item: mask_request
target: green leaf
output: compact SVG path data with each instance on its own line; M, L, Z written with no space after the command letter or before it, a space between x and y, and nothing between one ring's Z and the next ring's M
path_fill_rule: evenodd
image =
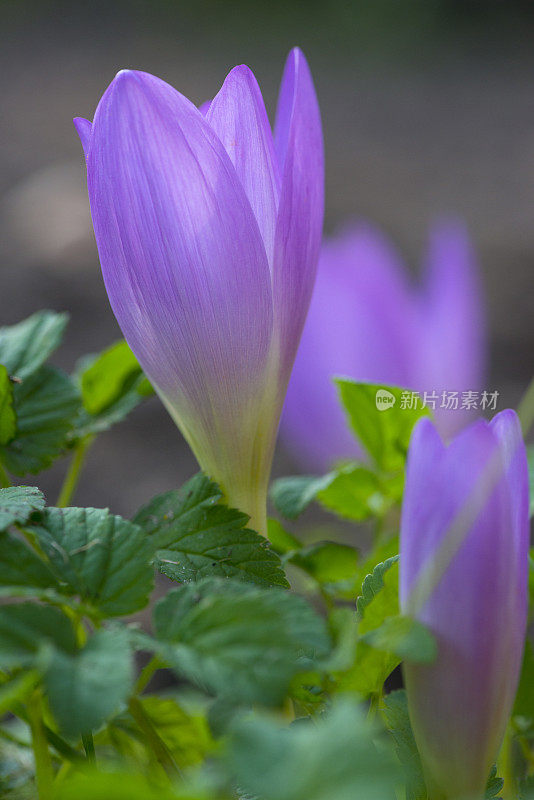
M16 384L13 391L17 418L17 430L15 438L6 445L0 448L0 459L8 469L17 475L39 472L49 466L53 460L62 454L67 447L69 434L80 405L80 399L76 388L70 378L62 372L49 366L43 366L20 384Z
M5 366L0 365L0 445L5 445L14 437L16 430L16 416L13 404L13 390L11 381L9 375Z
M29 545L16 536L3 531L0 535L0 587L34 587L38 589L59 589L58 582L49 567Z
M281 554L286 554L294 550L299 550L302 544L295 536L285 529L281 523L276 518L268 518L268 538L272 548L277 552Z
M155 695L140 697L144 713L169 751L179 768L184 769L200 763L215 746L205 716L197 713L191 713L182 708L175 699ZM137 726L130 714L126 712L113 720L113 726L144 744L144 734Z
M24 486L17 486L0 489L0 531L4 530L14 523L19 524L25 524L35 512L43 509L45 505L44 497L41 491L36 487Z
M63 586L63 592L79 595L82 600L91 604L102 614L110 617L133 613L146 605L153 586L153 570L150 564L152 549L143 532L139 527L120 517L109 514L108 510L89 508L47 508L43 514L40 523L32 529L49 560L54 573Z
M406 693L403 689L392 692L385 697L384 704L384 711L387 725L393 737L398 757L405 771L407 784L406 789L406 800L427 800L427 793L421 761L411 726L407 704Z
M236 581L212 578L186 585L171 592L155 606L154 625L162 657L179 673L212 693L238 704L257 703L273 705L281 702L295 673L311 667L315 658L323 656L329 651L329 639L324 622L303 599L278 588L267 589Z
M398 481L379 477L375 472L356 462L350 462L321 477L309 476L297 476L278 479L271 487L270 496L278 511L288 519L294 519L306 509L313 500L320 503L325 509L334 513L345 520L362 521L374 516L382 516L399 496L399 488Z
M366 635L377 630L388 618L397 616L399 612L398 597L398 555L376 566L371 574L367 575L362 586L362 593L357 602L358 633L359 637L356 648L355 660L350 668L338 676L340 691L350 690L358 692L364 697L380 692L386 678L400 662L401 657L393 652L372 646L366 639Z
M133 680L133 666L127 631L118 629L97 631L88 641L84 648L72 655L54 650L46 672L45 681L50 707L61 730L65 735L74 737L94 730L115 713L126 700L132 688Z
M67 652L74 652L76 645L75 634L70 620L59 610L46 606L29 603L16 603L18 604L0 606L0 669L9 669L20 666L34 665L39 649L44 645L51 645Z
M405 660L417 663L431 663L436 658L437 648L434 637L426 627L418 621L402 615L398 615L387 618L379 627L369 631L363 635L361 640L369 644L374 648L396 656L401 660Z
M0 363L6 367L10 375L24 380L37 371L60 344L68 319L67 314L45 310L36 313L25 320L13 326L0 328Z
M202 474L197 474L178 491L171 491L154 498L137 513L134 520L151 539L152 545L156 552L155 564L159 570L172 579L180 582L194 580L209 576L229 577L266 586L276 585L288 587L279 557L269 546L267 540L257 533L244 527L249 518L243 513L220 504L221 492L218 486Z
M372 607L370 614L367 614L367 620L371 616L370 625L365 626L367 630L377 627L386 618L398 610L397 588L398 584L398 554L376 565L371 573L366 576L362 585L361 594L357 600L357 610L359 618L363 619L368 608L379 595L378 601ZM385 577L389 570L393 570L387 593L383 593L385 586Z
M487 784L485 795L485 800L503 800L500 794L504 786L504 780L497 775L497 766L493 764Z
M277 510L285 517L289 519L296 519L314 499L320 490L326 488L333 478L331 473L321 477L311 476L298 476L282 478L273 483L270 490L270 496Z
M80 376L83 404L87 411L93 415L98 414L118 400L125 393L125 384L138 377L143 373L135 356L125 341L121 340L112 345L95 358L83 371Z
M530 503L530 517L534 517L534 445L529 445L527 448L527 455L529 475Z
M386 472L394 472L403 469L412 430L416 422L423 416L430 416L427 408L410 409L404 407L403 395L407 390L396 387L362 383L339 377L336 382L351 428L380 469ZM393 399L391 405L381 408L377 402L381 392Z
M325 487L319 490L316 499L325 508L335 513L342 518L354 521L362 521L374 516L382 516L391 505L391 498L387 497L387 486L372 470L358 464L348 464L333 473L332 481Z
M392 753L384 746L376 747L373 740L375 731L366 723L363 711L350 700L335 704L328 716L312 721L301 721L289 728L281 727L273 720L258 718L239 722L234 725L234 734L230 744L229 758L238 785L246 792L263 800L353 800L360 798L367 800L382 800L395 797L395 783L398 777Z
M307 546L289 557L289 561L305 571L321 584L346 580L354 576L358 562L358 552L353 548L344 544L333 542L319 542Z
M74 773L67 776L59 785L57 792L54 796L55 800L226 800L222 795L198 789L191 785L190 779L186 784L170 787L167 783L163 785L156 784L144 774L118 771L108 772L85 771L84 773Z
M97 356L85 358L77 376L80 384L84 409L77 422L77 436L91 435L102 432L121 421L146 397L153 394L153 389L144 375L136 358L125 341L121 340L108 348Z

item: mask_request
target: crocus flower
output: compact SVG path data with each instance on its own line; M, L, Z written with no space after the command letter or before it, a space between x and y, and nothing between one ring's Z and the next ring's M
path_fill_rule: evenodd
M517 414L509 409L496 415L490 424L480 419L461 432L447 448L430 419L422 419L415 428L409 450L401 530L400 561L400 601L403 612L417 618L433 632L437 643L437 659L430 665L405 664L405 678L411 722L422 759L431 800L483 797L485 785L505 730L516 691L526 630L528 559L528 484L526 455Z
M434 409L439 430L446 436L454 435L469 419L470 413L462 409L463 392L481 390L484 369L484 343L481 302L473 252L463 224L450 220L442 220L431 231L424 272L419 285L411 281L395 249L380 232L368 224L353 225L323 245L313 297L288 390L282 421L282 436L305 469L325 470L337 459L358 457L360 452L341 409L332 377L339 374L360 381L397 386L427 394L428 406Z
M221 484L229 502L252 516L251 524L265 533L265 497L280 411L312 291L321 236L323 212L323 149L319 110L309 69L302 53L297 48L290 53L283 76L273 137L257 81L245 65L231 70L217 96L201 110L168 84L147 73L121 70L101 98L93 122L78 118L75 122L86 156L90 205L104 280L113 310L126 339L206 472Z

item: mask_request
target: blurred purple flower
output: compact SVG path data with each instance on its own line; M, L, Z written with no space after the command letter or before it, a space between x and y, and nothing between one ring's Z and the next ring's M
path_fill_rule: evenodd
M405 664L405 677L411 721L422 759L431 798L483 797L489 770L496 757L512 707L517 686L526 629L529 530L528 525L528 482L526 453L517 416L511 409L497 414L491 423L479 419L462 432L446 448L431 421L425 418L415 427L409 451L401 528L400 563L400 602L403 613L419 618L436 636L438 656L431 665Z
M326 470L336 459L357 457L361 454L344 418L332 377L339 374L360 381L395 385L412 390L437 394L435 417L440 430L447 438L464 425L471 415L461 410L462 391L479 391L483 379L485 354L481 292L478 284L474 255L464 226L455 221L441 221L431 231L422 286L412 284L396 251L379 231L367 224L353 226L323 245L314 293L288 390L282 421L282 435L305 469ZM440 409L442 391L459 392L458 410Z
M251 71L244 65L231 70L217 96L200 111L175 89L149 73L120 71L100 100L93 124L81 118L74 120L86 154L91 211L105 284L113 310L126 339L206 472L221 484L229 502L252 515L252 524L265 533L265 497L281 407L313 287L323 219L323 149L319 110L308 65L300 49L289 54L282 82L273 137L259 87Z

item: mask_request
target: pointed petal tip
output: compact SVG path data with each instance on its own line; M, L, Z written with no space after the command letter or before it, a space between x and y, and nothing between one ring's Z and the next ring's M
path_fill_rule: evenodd
M228 75L237 75L247 77L254 74L252 71L245 63L234 66L229 72Z
M523 442L523 436L521 422L519 417L516 411L512 409L504 409L496 414L488 424L493 433L495 434L501 443L513 443L514 447L520 446Z
M432 442L433 447L438 445L443 449L445 449L445 444L435 424L431 418L427 416L423 416L417 421L413 429L410 442L410 449L419 447L423 442L425 443Z
M118 83L127 81L136 78L138 73L136 71L129 69L121 69L115 74L114 82L118 82Z
M92 123L88 120L82 117L75 117L73 120L74 126L80 139L86 159L88 157L91 135L92 127Z
M232 68L226 76L224 83L230 86L234 84L234 82L247 84L254 87L256 90L261 92L256 78L252 70L245 64L241 64Z
M129 87L141 87L155 81L159 80L149 73L140 70L124 69L120 69L116 74L109 88L114 89L125 90Z

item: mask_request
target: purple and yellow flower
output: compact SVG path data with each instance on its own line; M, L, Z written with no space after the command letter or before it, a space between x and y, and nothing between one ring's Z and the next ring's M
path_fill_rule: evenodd
M430 665L405 664L405 677L410 717L423 764L431 800L445 800L482 797L491 766L495 760L512 707L517 686L526 629L529 530L528 525L528 482L526 453L517 416L511 409L498 413L490 423L479 419L459 434L447 448L430 419L422 419L414 430L409 452L401 528L400 563L400 601L403 612L416 618L430 629L437 641L437 659Z
M453 221L440 221L431 231L423 278L419 286L410 281L398 253L380 232L368 224L354 225L323 245L313 297L289 386L282 421L282 436L305 469L326 470L337 459L358 457L361 453L346 422L331 377L341 375L359 381L397 386L427 394L429 403L435 405L435 417L440 431L448 438L469 421L470 414L462 409L462 392L480 392L484 374L485 346L481 293L478 284L475 258L464 225Z
M75 123L85 151L92 218L106 288L114 312L125 337L196 456L203 470L220 483L229 502L251 515L251 524L265 534L265 498L280 412L313 287L323 220L323 147L319 109L308 65L300 49L289 54L282 82L273 136L258 83L246 65L232 69L216 97L201 111L175 89L151 74L121 70L101 98L92 123L79 117Z

